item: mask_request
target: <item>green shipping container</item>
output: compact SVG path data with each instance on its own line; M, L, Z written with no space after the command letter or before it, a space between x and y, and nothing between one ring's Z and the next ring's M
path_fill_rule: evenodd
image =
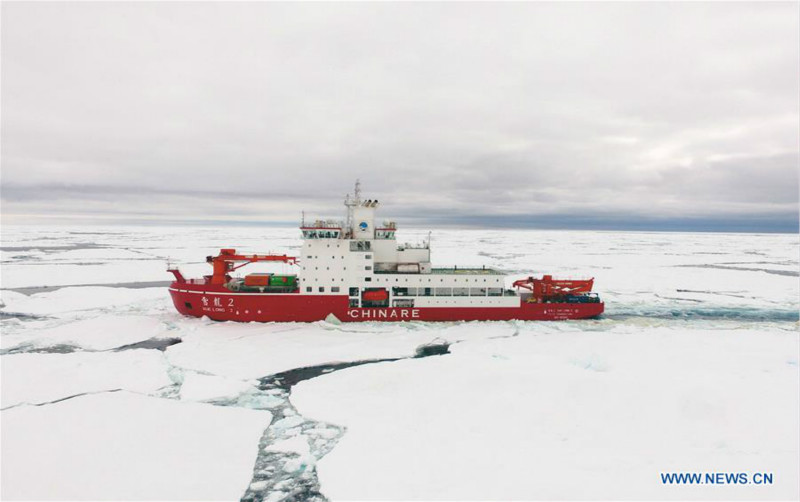
M270 278L269 285L275 287L279 286L288 287L294 287L296 284L296 275L272 275Z

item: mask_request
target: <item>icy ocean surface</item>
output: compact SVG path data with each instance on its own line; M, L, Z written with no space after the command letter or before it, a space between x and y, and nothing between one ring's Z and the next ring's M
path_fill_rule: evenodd
M4 226L2 233L1 338L2 498L48 500L335 500L636 499L798 499L799 400L798 327L800 252L796 235L446 230L433 232L433 261L438 265L485 265L504 269L514 277L546 273L561 277L594 277L607 309L601 320L545 322L237 324L182 317L173 311L166 288L168 258L191 277L209 272L203 258L227 246L246 251L299 254L299 231L285 228L57 228ZM663 472L773 473L772 485L664 485ZM400 231L399 240L419 241L428 231ZM273 264L251 270L289 270ZM435 341L436 351L419 349Z

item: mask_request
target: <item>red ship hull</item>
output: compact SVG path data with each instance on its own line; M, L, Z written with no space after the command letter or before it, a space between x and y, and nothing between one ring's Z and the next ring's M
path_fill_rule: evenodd
M175 308L184 315L198 317L206 316L217 321L260 322L312 322L326 319L331 314L341 321L350 322L382 321L395 322L400 321L549 320L587 319L599 316L604 310L604 303L531 303L520 300L519 305L511 307L420 307L398 308L351 308L347 295L302 295L298 293L277 294L273 293L235 293L221 286L174 282L169 289Z

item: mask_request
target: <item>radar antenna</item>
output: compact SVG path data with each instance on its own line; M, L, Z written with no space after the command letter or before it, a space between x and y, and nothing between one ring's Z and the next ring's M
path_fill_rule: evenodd
M346 226L345 235L352 235L353 208L361 204L361 188L360 181L358 178L355 183L354 195L352 199L349 194L346 195L344 203L347 208L346 221Z
M360 179L357 179L355 183L354 196L356 204L359 204L361 201L361 197L360 199L361 193L361 188Z

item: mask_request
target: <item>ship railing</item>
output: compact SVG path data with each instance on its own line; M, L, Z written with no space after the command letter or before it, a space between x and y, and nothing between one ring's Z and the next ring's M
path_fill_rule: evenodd
M302 224L300 228L309 229L342 229L343 225L341 221L333 220L317 220L311 225Z

